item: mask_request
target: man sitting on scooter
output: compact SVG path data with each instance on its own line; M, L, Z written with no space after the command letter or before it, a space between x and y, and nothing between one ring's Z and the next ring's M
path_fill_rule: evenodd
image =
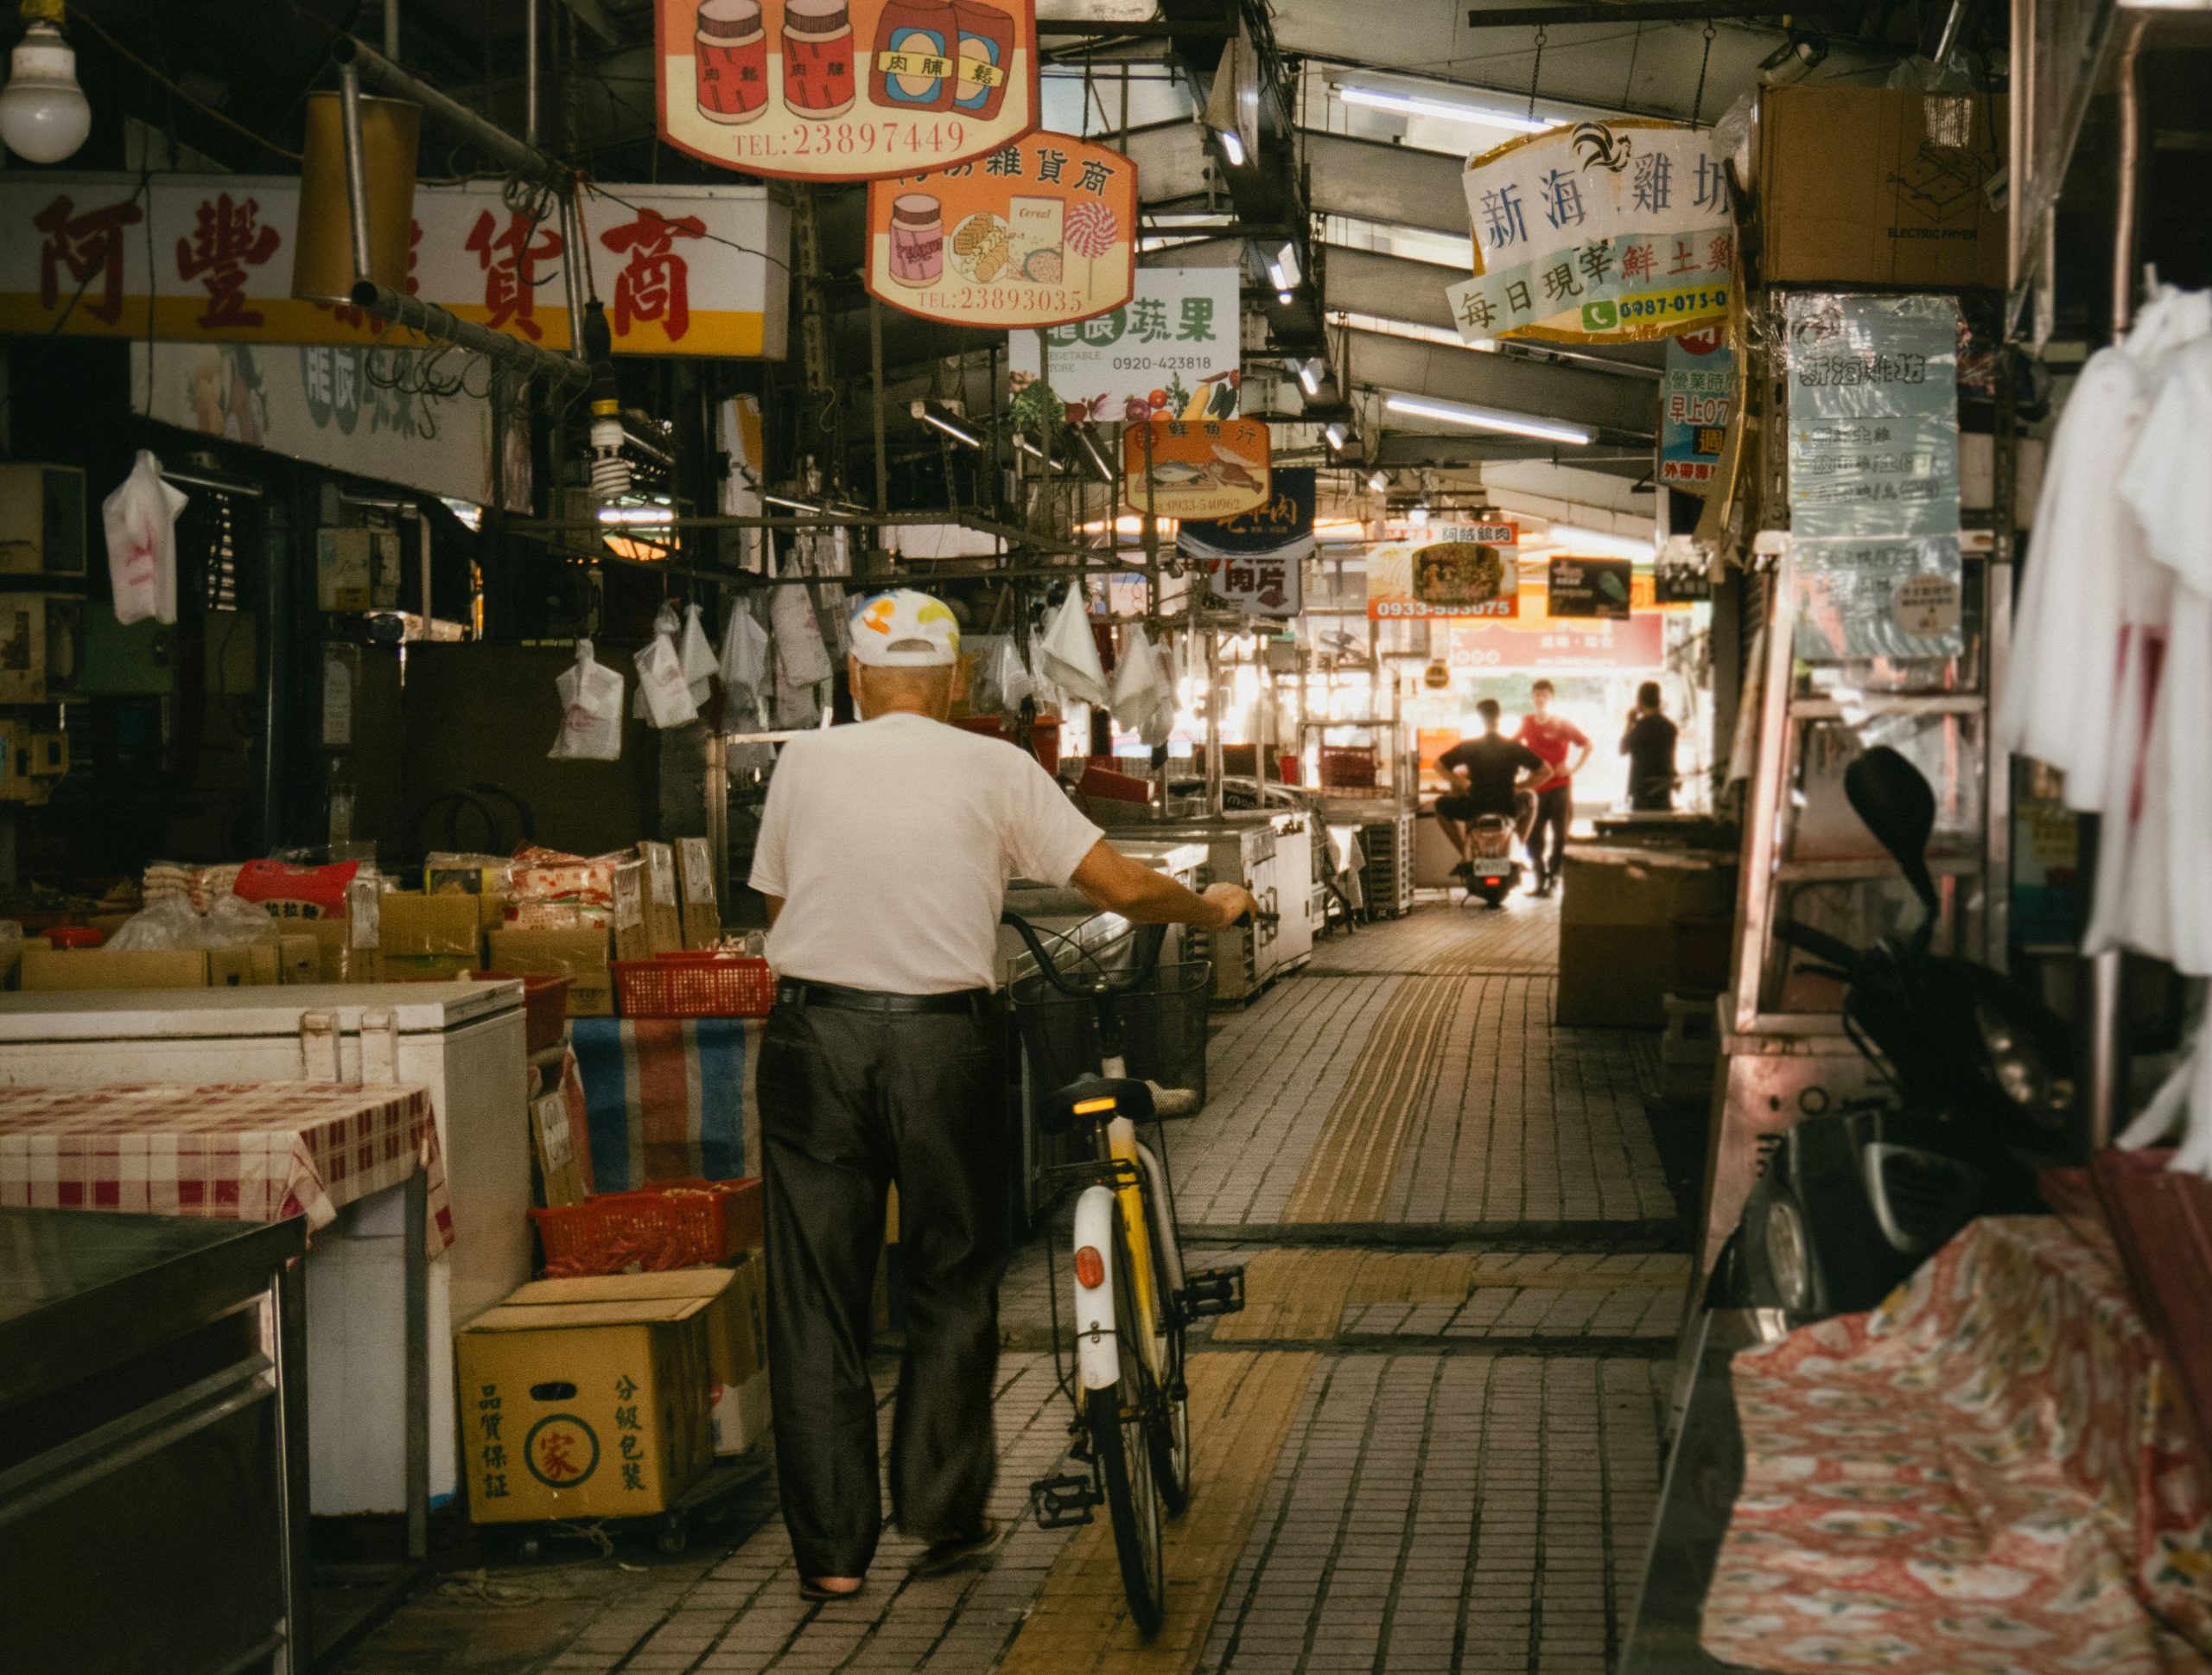
M1453 876L1466 877L1471 871L1470 846L1471 824L1484 814L1514 818L1516 792L1551 769L1547 762L1527 746L1499 735L1500 706L1494 699L1484 698L1476 706L1484 730L1478 737L1457 743L1439 758L1439 765L1451 779L1454 790L1438 799L1433 809L1440 830L1461 857Z

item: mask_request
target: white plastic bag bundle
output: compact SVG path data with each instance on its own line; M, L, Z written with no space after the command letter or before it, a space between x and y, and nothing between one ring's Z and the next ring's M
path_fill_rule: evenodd
M639 697L648 723L661 729L686 725L697 718L697 710L684 678L681 658L671 634L657 632L635 655Z
M833 668L815 611L810 588L787 583L772 590L770 615L779 672L783 684L802 688L832 678Z
M681 670L696 711L707 702L710 692L710 678L717 672L718 662L703 626L701 606L695 602L687 605L677 647Z
M563 710L561 729L548 755L556 760L619 761L621 748L623 678L618 671L597 663L589 639L576 640L575 665L556 678L556 691Z
M760 714L767 692L770 675L770 639L747 604L741 603L732 608L722 638L718 667L727 697L726 725Z
M1096 705L1107 703L1109 688L1095 642L1081 585L1071 584L1066 597L1047 628L1042 642L1039 674L1073 699Z
M115 615L119 623L129 624L150 617L167 626L177 621L175 521L189 498L163 480L155 455L140 449L130 474L103 502L103 515Z
M1116 671L1111 705L1116 720L1122 726L1138 733L1147 745L1156 748L1167 742L1175 722L1175 699L1172 685L1141 625L1133 624L1125 631Z

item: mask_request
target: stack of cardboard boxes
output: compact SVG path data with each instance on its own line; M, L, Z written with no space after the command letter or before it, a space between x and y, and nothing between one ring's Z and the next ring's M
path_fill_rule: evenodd
M276 984L372 983L386 980L381 943L380 896L374 879L355 879L345 890L346 912L319 918L284 917L276 936L267 941L227 946L127 949L54 947L42 937L7 946L20 953L19 986L29 991L232 987Z

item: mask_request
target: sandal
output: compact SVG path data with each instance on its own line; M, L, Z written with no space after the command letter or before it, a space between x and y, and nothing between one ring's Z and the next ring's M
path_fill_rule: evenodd
M850 1589L830 1589L823 1585L820 1580L802 1576L798 1580L798 1591L803 1600L814 1603L832 1602L853 1599L864 1590L866 1578L862 1578Z
M1005 1527L998 1520L985 1517L974 1532L931 1541L912 1567L912 1575L925 1577L951 1570L991 1550L1005 1532Z

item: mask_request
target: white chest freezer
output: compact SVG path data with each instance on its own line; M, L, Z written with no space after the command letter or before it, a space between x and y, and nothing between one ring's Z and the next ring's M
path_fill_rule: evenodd
M0 1086L329 1080L334 1048L339 1081L387 1081L428 1087L435 1111L451 1205L454 1245L429 1266L430 1493L440 1500L458 1489L451 1334L531 1277L530 1149L525 1091L525 1035L520 983L453 983L0 994ZM319 1516L405 1510L403 1194L397 1188L344 1207L336 1223L314 1235L307 1264L311 1499ZM362 1050L363 1014L390 1013L393 1032Z

